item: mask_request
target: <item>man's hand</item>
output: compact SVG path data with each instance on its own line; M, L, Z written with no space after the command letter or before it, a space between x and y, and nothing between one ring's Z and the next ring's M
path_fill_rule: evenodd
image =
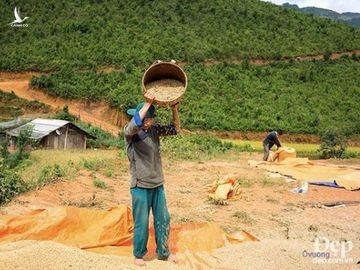
M171 106L173 109L177 109L179 106L179 102Z
M140 109L139 114L141 121L143 120L148 110L151 106L154 101L155 97L153 95L147 94L145 92L144 96L145 100L144 106Z
M173 122L177 131L179 132L180 130L180 120L178 112L179 103L177 103L171 106L173 117Z
M154 100L155 100L155 96L154 95L145 93L144 96L144 98L147 104L148 103L153 104Z

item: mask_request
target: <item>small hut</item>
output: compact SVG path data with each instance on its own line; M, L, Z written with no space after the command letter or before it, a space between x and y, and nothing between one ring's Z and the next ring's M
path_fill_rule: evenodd
M30 138L34 140L38 141L40 147L52 149L86 149L86 143L88 138L95 139L96 138L77 126L70 122L69 121L52 119L41 119L39 118L19 127L6 132L7 135L10 139L10 147L15 150L17 139L21 130L27 128L31 130Z

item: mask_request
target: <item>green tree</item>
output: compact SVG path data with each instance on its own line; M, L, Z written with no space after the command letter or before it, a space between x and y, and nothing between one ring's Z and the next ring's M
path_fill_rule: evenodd
M13 169L17 167L21 162L23 160L28 158L29 156L29 152L27 151L27 147L35 146L35 142L31 139L32 127L30 126L31 127L24 128L20 130L19 135L17 138L16 145L16 152L12 154L8 152L7 142L2 143L1 146L1 150L0 152L2 160L4 166L8 167L9 169Z
M323 132L322 133L320 137L321 139L321 143L319 151L320 151L321 157L322 158L326 159L331 158L342 158L344 153L346 150L346 138L344 134L341 130L337 129L328 129Z

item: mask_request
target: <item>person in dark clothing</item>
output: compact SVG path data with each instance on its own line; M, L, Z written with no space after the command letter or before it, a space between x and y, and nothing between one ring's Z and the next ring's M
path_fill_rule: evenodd
M155 108L152 104L155 97L146 97L146 101L137 105L136 109L130 109L126 112L133 117L129 123L124 127L124 134L127 154L130 162L130 172L131 176L130 191L132 199L132 210L134 223L133 240L133 254L135 258L134 263L139 266L144 266L145 264L143 257L147 252L149 218L150 208L153 212L156 246L156 252L159 259L176 262L176 256L169 253L168 240L170 228L170 217L166 202L164 186L164 178L162 168L160 153L160 136L173 135L178 134L173 124L163 125L153 124L155 113Z
M273 145L276 145L278 148L282 146L279 139L279 135L280 136L285 132L281 129L277 130L279 131L273 131L268 134L264 140L263 143L264 154L263 159L265 161L267 161L270 153L270 149L271 149Z

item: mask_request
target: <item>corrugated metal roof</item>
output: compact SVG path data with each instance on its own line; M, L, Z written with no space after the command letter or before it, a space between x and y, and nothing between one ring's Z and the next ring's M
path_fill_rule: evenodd
M21 130L28 127L32 127L32 133L30 137L35 140L40 139L46 136L52 132L62 127L71 122L63 120L51 119L42 119L38 118L24 125L9 131L6 133L12 136L18 136L20 131ZM84 131L87 135L88 133Z
M23 122L25 122L20 119L21 118L16 119L11 121L4 122L0 122L0 129L6 129L18 126Z

